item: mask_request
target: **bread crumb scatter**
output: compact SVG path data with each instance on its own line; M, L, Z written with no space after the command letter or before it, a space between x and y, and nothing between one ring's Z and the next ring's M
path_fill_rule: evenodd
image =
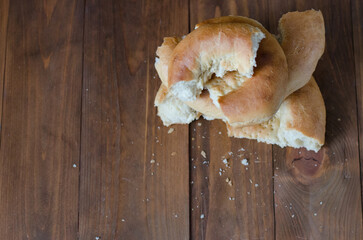
M243 147L238 150L239 151L245 151L245 149Z
M229 197L229 200L234 201L236 199L233 197Z
M155 162L154 158L153 160L152 158L150 161L151 164L154 164Z
M172 152L171 155L172 156L176 156L178 154L176 152Z
M314 213L314 216L317 216L317 213Z
M122 222L125 222L125 219L121 219Z
M192 141L196 140L194 139L196 138L192 137Z
M201 214L200 217L200 219L204 219L204 214Z
M340 122L342 120L339 118L336 120Z
M294 214L290 216L293 218L296 216Z
M322 203L324 202L320 201L320 205L324 204Z
M248 166L249 164L247 159L242 159L241 162L244 166Z
M198 122L197 124L198 126L202 126L202 123Z
M225 158L221 161L224 163L226 167L230 168L230 167L228 159Z
M250 178L249 180L252 185L253 182Z
M217 133L220 135L223 133L221 132Z
M95 240L100 240L101 238L97 236L96 235Z
M233 185L232 180L229 179L231 178L226 178L226 181L230 187L231 186Z
M206 157L206 155L205 151L204 152L202 149L201 154L205 159Z
M256 184L255 183L255 187L258 187L260 185Z
M75 164L73 164L73 168L76 168L78 166Z
M171 128L168 130L168 134L172 134L170 133L174 132L174 128Z

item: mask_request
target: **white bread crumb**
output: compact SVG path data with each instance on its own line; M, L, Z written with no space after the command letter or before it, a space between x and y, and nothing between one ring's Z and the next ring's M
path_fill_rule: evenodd
M229 179L231 178L226 178L226 181L230 187L231 186L233 185L231 180Z
M242 159L241 162L244 166L248 166L249 164L247 159Z

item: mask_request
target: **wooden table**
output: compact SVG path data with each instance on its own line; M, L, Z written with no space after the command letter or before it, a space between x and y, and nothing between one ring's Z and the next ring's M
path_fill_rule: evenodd
M329 1L242 0L138 1L85 0L41 1L0 0L0 78L1 134L0 157L0 239L174 239L362 239L362 163L359 156L363 151L363 115L363 4L361 0ZM326 50L314 74L325 100L327 111L326 145L318 154L301 149L281 148L252 141L228 138L223 122L199 120L189 125L173 126L174 131L162 126L152 102L160 83L154 67L155 50L165 36L180 36L189 32L197 22L217 16L234 14L252 17L264 24L273 33L277 33L277 21L284 12L319 8L324 14L326 29ZM248 167L241 164L243 157L249 160ZM228 158L229 168L221 161ZM233 182L231 187L226 182L227 177ZM205 159L201 154L202 150L207 154Z

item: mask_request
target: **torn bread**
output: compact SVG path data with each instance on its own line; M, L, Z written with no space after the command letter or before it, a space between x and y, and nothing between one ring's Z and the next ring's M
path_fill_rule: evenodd
M288 78L286 58L281 47L276 39L257 21L243 17L221 17L201 23L196 30L191 33L178 43L172 53L173 55L169 62L168 77L168 85L172 94L176 96L191 107L205 115L211 115L203 111L208 102L203 102L199 95L203 89L207 89L218 111L214 118L220 118L228 123L240 126L255 124L266 121L271 118L278 109L283 100ZM237 34L242 29L253 29L262 33L264 38L251 45L252 34L243 37ZM161 48L171 50L174 45L165 40ZM206 33L201 37L196 37L194 33ZM159 57L160 61L165 57L160 51ZM227 82L226 79L233 79L233 82ZM250 58L242 57L243 53ZM235 51L236 45L240 51ZM243 70L242 65L249 71ZM211 34L212 38L205 38ZM232 27L238 26L234 31ZM254 58L252 62L250 55ZM253 68L256 63L257 67ZM237 53L233 54L229 51ZM223 53L223 57L219 56Z
M324 52L325 46L325 29L323 16L321 11L309 10L302 12L290 12L283 15L279 21L278 31L279 30L281 46L285 53L288 65L289 83L287 87L287 96L305 85L309 80L315 70L318 61Z
M304 88L298 91L285 100L273 118L266 122L249 126L242 127L237 124L227 124L230 136L249 138L269 143L274 143L283 146L301 147L303 146L310 150L318 151L324 142L325 126L325 107L319 90L313 78ZM206 119L210 120L217 119L221 119L227 122L225 116L220 107L219 97L234 91L246 82L248 79L238 74L238 71L229 71L222 77L218 77L214 74L205 84L205 88L197 98L193 101L187 101L183 102L169 93L166 86L168 77L168 62L173 51L180 41L180 38L167 38L157 52L159 58L156 63L155 66L164 85L160 87L155 104L159 106L163 104L168 107L163 107L159 108L159 115L163 115L162 119L169 118L164 123L170 124L177 123L189 123L192 118L198 118L201 112ZM314 31L310 24L301 24L301 28L290 28L288 24L290 17L297 24L297 16L301 14L301 21L308 22L316 22L316 30L320 35L325 32L323 20L320 12L309 10L311 11L290 13L284 15L284 21L280 21L279 30L281 33L281 43L286 53L286 57L289 64L288 82L285 88L285 92L292 92L304 85L310 78L306 72L313 72L325 46L325 38L319 39L316 37L311 43L305 39L299 43L307 46L299 45L295 52L290 42L297 40L293 36L300 37L298 30L304 32L307 36L309 31ZM310 121L293 121L294 117L308 118L302 114L309 111L309 105L307 105L303 98L295 97L299 94L308 93L308 89L312 90L312 99L316 99L316 105L312 107L312 112L316 114L316 117L310 117ZM197 25L196 29L206 23L213 24L223 21L238 21L255 22L251 19L242 17L221 17L223 18L212 19ZM183 106L184 111L173 111L169 110L170 104L174 105ZM315 52L310 55L303 51L305 48ZM170 117L171 112L183 116ZM308 111L303 111L298 106L305 106ZM299 52L303 53L304 58L299 59ZM296 105L296 111L290 111L288 115L288 109L293 109ZM256 26L261 25L257 21ZM299 66L304 69L300 71ZM168 100L173 98L177 100Z
M313 76L310 81L302 88L290 95L282 104L280 108L273 118L264 123L256 125L243 127L233 127L227 124L228 135L232 137L254 139L260 142L263 142L271 144L276 144L282 147L290 146L296 148L304 147L309 150L318 151L324 143L325 137L326 111L323 99L318 86Z
M198 112L191 108L169 92L165 85L162 84L159 89L156 96L154 105L158 108L157 113L163 122L164 125L167 126L174 124L188 124L194 120L199 118L200 114Z

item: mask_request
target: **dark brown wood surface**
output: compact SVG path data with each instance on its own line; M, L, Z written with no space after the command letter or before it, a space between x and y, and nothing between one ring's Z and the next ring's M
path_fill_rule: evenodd
M4 88L3 93L0 163L0 212L2 216L0 222L0 231L2 239L76 239L78 230L79 196L79 168L72 165L79 166L80 145L81 94L83 33L83 3L79 1L49 1L45 4L40 1L9 1L9 10L7 27Z
M363 78L363 4L358 0L343 1L303 0L290 1L206 0L184 1L129 1L125 0L41 1L0 0L0 120L1 128L0 151L0 239L227 239L363 239L362 226L362 163L359 156L363 153ZM165 127L157 116L153 101L160 82L154 68L155 51L165 36L181 36L188 33L200 21L217 16L230 15L244 15L258 20L273 33L277 32L278 19L287 11L320 9L324 15L326 30L326 50L314 74L323 95L327 110L326 146L317 154L303 149L281 148L253 141L228 138L223 122L199 120L189 125ZM248 159L248 166L241 164L242 159Z

